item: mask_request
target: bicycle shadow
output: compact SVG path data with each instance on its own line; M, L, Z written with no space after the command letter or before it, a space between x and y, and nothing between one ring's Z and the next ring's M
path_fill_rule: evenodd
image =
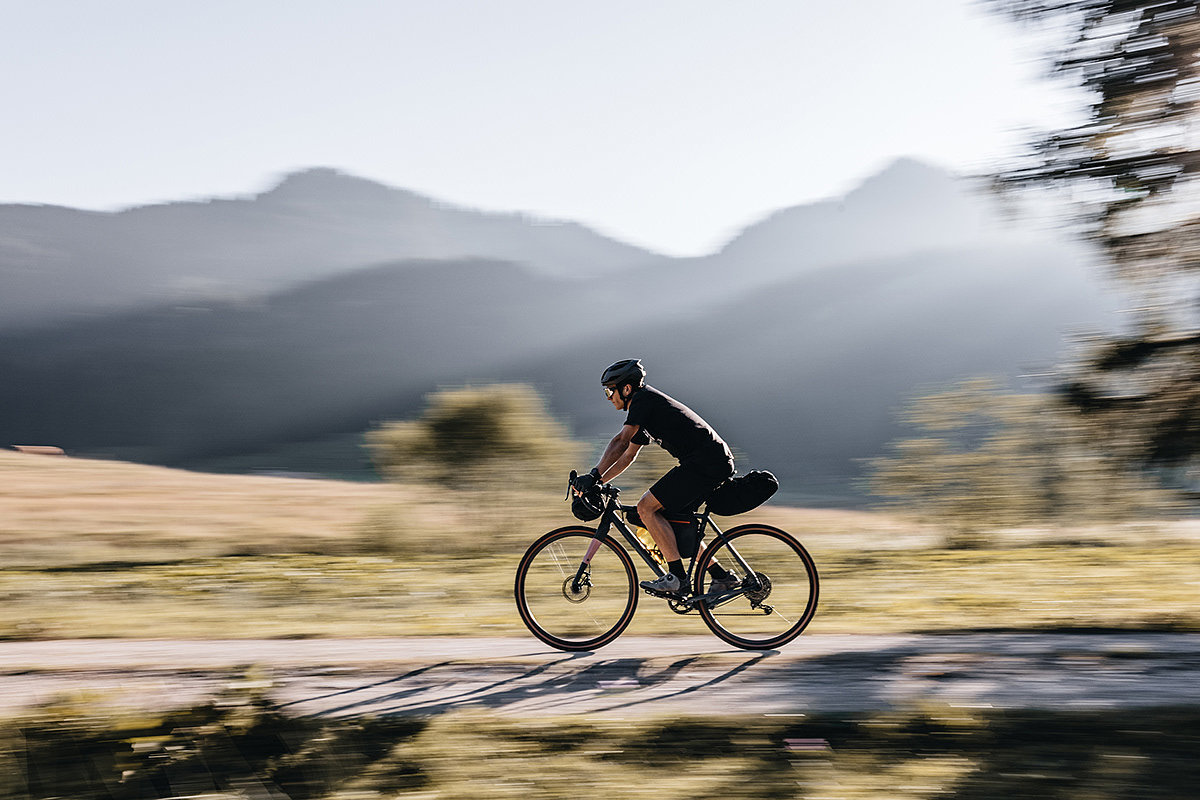
M382 715L391 715L409 713L441 713L441 711L425 711L429 701L405 702L412 698L444 691L448 679L441 675L437 681L415 682L411 685L382 695L368 694L370 690L382 686L404 682L439 670L443 672L469 670L479 671L482 666L472 661L456 660L442 662L413 670L402 675L325 695L292 702L287 705L295 705L327 699L331 697L368 693L350 702L310 714L315 717L350 715L360 712ZM520 672L516 675L507 674L481 686L459 690L449 695L441 696L437 705L446 710L468 702L469 698L490 693L512 681L530 680L560 664L581 658L584 654L571 654Z
M598 710L608 712L656 702L660 702L679 698L683 696L704 691L729 681L758 665L766 659L779 655L779 651L762 651L750 656L742 663L706 681L677 689L667 694L627 701L616 705L610 705Z
M308 703L318 702L341 696L359 693L390 684L398 683L421 675L436 669L452 665L454 661L445 661L429 665L412 670L401 675L366 684L360 686L296 700L274 704L274 708L281 709ZM330 714L334 710L328 710L311 715L315 716L322 716ZM346 707L353 707L353 703Z
M380 716L432 716L466 708L529 714L618 711L699 694L744 676L779 651L731 654L727 651L686 655L662 665L662 657L597 659L593 653L574 653L528 667L468 660L445 661L415 669L393 677L281 704L279 708L310 705L339 697L343 702L309 713L315 717L371 715ZM737 659L734 664L713 665L713 657Z
M1135 636L1075 636L1067 640L1049 634L910 636L888 643L864 643L809 653L750 652L704 651L672 655L603 658L595 653L537 654L537 663L495 662L484 658L442 662L288 703L302 714L323 702L336 704L316 711L315 716L351 715L430 716L471 708L512 715L619 714L642 711L744 709L856 712L905 707L924 702L1022 707L1031 704L1074 706L1102 702L1122 705L1135 693L1147 705L1185 702L1180 680L1200 673L1200 654L1190 648Z

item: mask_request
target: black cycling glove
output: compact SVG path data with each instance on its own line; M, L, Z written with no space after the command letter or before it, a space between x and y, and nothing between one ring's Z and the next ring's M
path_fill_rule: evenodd
M600 474L597 469L593 468L589 473L577 476L574 482L574 487L581 492L586 492L602 482Z

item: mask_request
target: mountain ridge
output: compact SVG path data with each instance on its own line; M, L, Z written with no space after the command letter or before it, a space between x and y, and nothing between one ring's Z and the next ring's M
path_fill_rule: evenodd
M48 441L78 451L181 466L204 466L217 457L259 452L261 468L305 469L305 464L272 463L281 446L364 430L378 420L413 416L426 394L439 386L498 381L528 382L538 386L576 435L598 443L620 423L598 391L598 373L605 364L629 355L646 359L654 383L696 407L747 457L746 464L773 469L781 478L826 496L856 497L851 485L858 460L875 454L899 431L893 414L921 388L980 372L1009 378L1056 363L1062 326L1104 320L1106 298L1078 262L1040 292L1029 292L1029 282L1065 256L1041 251L988 249L830 267L715 304L705 314L665 319L620 306L621 287L580 294L576 283L537 275L517 265L492 262L436 262L379 266L304 284L254 304L223 303L148 311L20 336L0 337L0 372L12 379L0 389L0 439ZM964 269L966 259L991 260Z
M1067 326L1110 326L1114 304L1082 248L1011 234L973 188L927 164L901 163L856 195L783 209L746 229L741 245L689 260L650 256L589 280L497 256L393 259L294 274L284 285L239 300L195 292L165 303L0 333L0 442L38 441L80 452L181 466L314 470L307 458L319 449L341 474L366 471L345 443L379 420L415 415L425 395L441 386L490 381L523 381L535 384L578 437L599 442L620 422L598 392L598 373L608 363L631 355L648 359L654 384L694 406L746 455L740 466L763 466L830 502L858 503L855 471L897 434L896 410L923 389L983 372L1011 379L1056 363ZM389 202L408 203L409 193L355 178L323 206L326 225L354 224ZM320 171L297 177L271 200L198 204L199 213L255 208L269 219L305 205L323 182L338 178ZM179 207L152 209L159 247L179 244ZM572 264L551 238L537 241L544 257ZM227 250L240 253L256 241L252 219L249 226ZM295 252L313 254L310 240L288 242ZM96 219L74 218L86 230ZM446 232L421 228L435 240Z
M416 259L490 258L521 263L546 274L584 278L660 259L659 255L605 236L576 223L559 223L523 215L472 210L320 167L288 175L272 188L253 196L160 203L107 212L18 204L0 206L0 328L55 322L83 314L100 315L177 300L263 295L309 279L374 264Z

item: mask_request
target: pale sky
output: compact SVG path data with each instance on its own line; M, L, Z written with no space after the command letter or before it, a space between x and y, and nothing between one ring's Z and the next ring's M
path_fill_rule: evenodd
M287 171L324 165L466 206L577 220L611 236L673 255L705 254L769 211L842 193L898 156L913 156L959 171L977 171L1019 148L1031 130L1064 124L1076 99L1045 84L1034 44L1019 29L966 0L391 0L0 0L0 202L47 203L106 210L168 200L255 194L268 188Z

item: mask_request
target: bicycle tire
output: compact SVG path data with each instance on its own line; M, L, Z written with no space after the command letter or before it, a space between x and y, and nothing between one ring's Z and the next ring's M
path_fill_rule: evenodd
M696 570L695 591L698 596L704 596L709 580L707 569L715 560L740 575L745 572L730 552L731 546L746 559L756 576L753 580L743 574L742 588L735 592L697 605L701 618L713 633L725 642L743 649L756 650L774 649L790 642L801 634L815 615L819 596L819 575L812 557L799 541L783 530L766 525L748 524L731 529L716 538L706 549Z
M582 592L572 593L570 584L595 535L595 530L580 526L572 526L548 532L529 546L517 568L514 585L514 597L523 624L541 641L555 648L567 651L593 650L610 643L622 633L632 620L639 595L635 565L626 550L610 537L601 542L589 565L590 584Z

